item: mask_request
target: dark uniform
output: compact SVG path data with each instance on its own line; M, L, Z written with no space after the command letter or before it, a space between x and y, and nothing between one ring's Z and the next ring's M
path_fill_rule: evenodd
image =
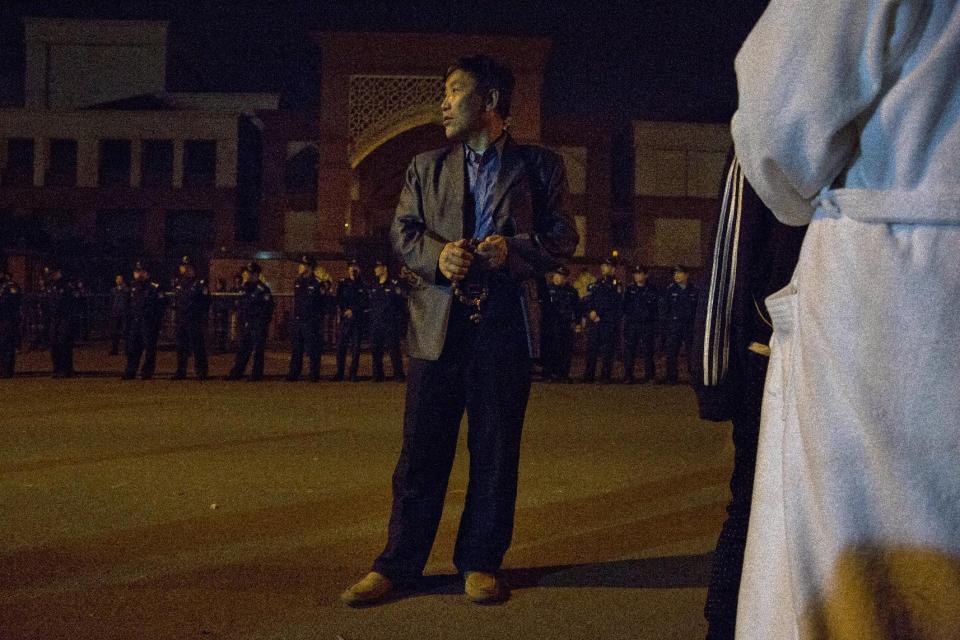
M620 282L612 275L608 275L589 286L587 295L584 299L584 315L587 319L587 343L586 362L583 381L588 383L594 381L598 354L602 359L600 380L606 382L610 380L618 333L621 305ZM595 311L600 318L597 323L589 319L590 311Z
M20 287L5 274L0 272L0 378L10 378L14 375L16 351L20 345L20 332L22 293Z
M228 295L227 286L225 280L219 279L216 294L213 302L214 328L218 351L222 353L226 351L229 334L231 314L233 310L234 302L234 298Z
M110 355L118 355L120 342L123 337L130 299L130 291L129 287L124 281L112 287L110 295L110 318L111 346Z
M373 362L373 381L384 381L383 357L386 350L389 354L395 381L401 381L405 378L400 346L400 337L404 322L405 306L405 298L402 286L398 280L389 277L383 282L375 281L369 290L370 343Z
M357 279L347 278L339 280L336 294L337 306L340 314L339 323L337 358L335 380L343 380L344 376L346 356L348 347L351 353L351 363L349 377L350 381L356 381L358 369L363 329L364 316L368 309L369 297L367 287L358 274ZM346 315L349 310L350 316Z
M207 282L188 271L175 280L173 294L175 309L175 337L177 357L177 369L172 379L182 379L186 378L189 356L193 354L195 371L198 379L203 380L208 376L208 362L205 342L211 298ZM184 258L183 264L189 264L188 259Z
M569 381L569 376L580 301L578 291L568 283L557 284L551 283L548 287L542 310L543 324L543 344L542 357L544 378ZM563 275L568 275L566 268L557 271Z
M128 380L135 377L139 367L141 378L145 380L151 379L155 371L157 344L166 304L165 294L161 285L148 277L141 279L135 278L130 287L130 300L126 325L125 351L127 359L125 371L122 378ZM141 270L142 266L138 263L136 270ZM140 368L141 355L144 359Z
M693 324L698 302L698 289L688 282L685 288L675 282L668 287L664 296L665 315L664 320L664 350L666 354L666 382L673 384L678 381L678 366L677 362L681 346L684 346L689 357L692 342Z
M660 301L660 291L648 281L641 285L633 281L625 290L623 300L624 330L624 381L631 384L634 380L634 367L638 345L644 360L644 382L652 381L655 377L655 364L654 360L656 332ZM646 273L642 268L636 267L633 273Z
M43 323L47 333L53 369L53 377L70 377L75 375L73 364L73 351L79 313L80 293L75 285L62 276L54 276L59 271L53 270L44 291L42 306Z
M253 355L253 363L249 381L258 381L262 379L264 371L264 351L275 304L271 289L264 283L258 280L250 280L242 285L241 296L238 301L239 347L234 365L227 377L230 380L239 380L244 374L251 355ZM257 263L253 262L244 267L248 273L258 274L262 271Z
M315 262L305 255L300 262L308 268L294 283L293 308L291 330L291 358L286 381L297 381L301 374L305 352L309 360L309 376L311 381L319 381L323 343L323 326L325 311L325 291L322 283L313 273Z

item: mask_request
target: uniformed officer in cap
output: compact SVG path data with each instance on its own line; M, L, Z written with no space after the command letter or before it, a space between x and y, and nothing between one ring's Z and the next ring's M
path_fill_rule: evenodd
M275 304L271 289L260 280L261 268L257 262L250 262L244 268L241 296L238 302L238 315L241 325L239 329L239 347L234 365L227 377L228 380L238 380L244 375L251 353L253 356L253 363L249 381L254 382L262 379L264 371L264 351Z
M665 314L664 323L664 349L666 356L666 383L673 384L678 383L678 358L681 346L685 347L689 359L693 335L693 323L698 301L698 289L690 283L687 269L681 265L674 266L673 282L668 288L664 297Z
M79 314L80 294L75 285L66 278L58 264L53 263L44 269L45 285L42 304L43 323L47 332L53 369L52 375L56 378L71 377L75 375L73 363L73 349Z
M639 264L632 269L632 281L625 289L623 298L624 336L624 383L635 383L634 368L638 346L644 359L643 383L655 380L655 363L654 359L657 321L659 313L660 291L648 281L648 270Z
M322 328L324 313L325 294L323 284L316 275L316 260L304 254L300 260L298 267L298 276L294 283L293 305L291 335L291 358L286 381L297 381L301 375L305 351L309 361L309 377L311 381L319 381L322 349Z
M567 267L561 266L551 274L542 311L543 325L543 345L542 354L543 376L546 381L555 381L568 382L576 327L579 317L579 295L576 289L568 283L569 271Z
M338 345L335 381L341 381L344 377L347 349L351 351L351 362L349 376L350 381L356 381L359 364L360 351L363 334L363 325L369 305L369 290L360 275L360 264L351 258L348 262L348 277L340 280L337 287L336 298L339 315Z
M18 284L5 272L0 269L0 378L10 378L14 375L15 367L16 350L20 347L20 332L22 293Z
M370 342L373 364L373 381L378 382L384 381L383 357L385 351L389 354L392 366L394 381L403 381L405 377L400 347L400 339L406 302L403 288L399 280L389 277L389 268L383 260L376 260L374 272L376 280L369 288Z
M609 383L617 343L621 306L621 284L615 276L613 262L608 259L601 264L601 278L588 286L588 292L583 301L586 322L587 344L586 360L583 381L587 383L594 382L598 355L603 359L599 381Z
M157 344L166 304L166 295L161 285L150 277L149 266L143 260L136 262L133 271L133 278L130 288L130 300L126 325L125 345L126 367L121 379L128 380L135 378L139 369L142 380L151 379L155 373ZM141 355L144 359L141 368Z
M124 335L130 299L130 290L123 275L117 274L110 292L110 321L111 343L110 355L118 355L120 342Z
M194 369L199 380L205 380L208 374L208 364L206 346L206 335L211 297L207 281L197 277L195 266L191 262L189 257L184 255L178 268L178 275L174 281L173 297L176 313L174 322L177 359L177 367L172 379L181 380L186 378L188 363L191 353L194 358Z

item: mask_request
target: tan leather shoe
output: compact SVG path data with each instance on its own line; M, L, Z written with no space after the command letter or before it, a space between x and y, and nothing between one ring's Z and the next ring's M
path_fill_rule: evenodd
M340 597L342 602L350 606L362 606L374 604L381 601L393 591L394 585L388 578L377 572L370 572L361 580L344 591Z
M495 575L491 573L475 571L465 573L465 595L472 602L478 604L490 604L502 601L505 596L505 590Z

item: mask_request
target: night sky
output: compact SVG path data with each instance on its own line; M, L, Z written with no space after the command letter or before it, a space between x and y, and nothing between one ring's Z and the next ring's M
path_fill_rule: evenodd
M0 4L0 102L11 107L23 102L23 38L21 16L170 19L168 49L168 88L173 91L280 91L285 108L312 109L318 106L317 66L319 54L308 35L312 30L405 31L541 35L550 37L554 44L546 73L544 113L593 113L622 122L643 119L723 122L731 117L737 99L731 61L766 2L762 0L639 0L623 2L465 1L351 2L341 1L241 2L60 0L43 1L3 0Z

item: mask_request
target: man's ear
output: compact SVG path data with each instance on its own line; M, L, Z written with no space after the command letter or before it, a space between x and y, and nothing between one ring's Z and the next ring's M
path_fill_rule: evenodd
M499 103L500 93L498 89L491 89L488 93L486 102L484 106L485 111L495 111Z

